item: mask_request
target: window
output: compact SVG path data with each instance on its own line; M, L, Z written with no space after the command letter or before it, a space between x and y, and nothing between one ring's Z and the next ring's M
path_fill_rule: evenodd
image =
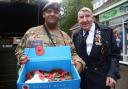
M128 56L128 15L124 16L124 24L125 36L125 54L127 54Z
M120 24L116 25L110 26L113 30L115 38L116 38L117 45L121 52L122 54L123 52L123 31L122 24Z

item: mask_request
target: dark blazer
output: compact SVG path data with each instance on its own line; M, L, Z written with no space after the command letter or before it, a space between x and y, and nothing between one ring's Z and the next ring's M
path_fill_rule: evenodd
M80 27L74 34L73 37L73 41L76 48L76 50L79 56L85 61L86 65L85 69L84 70L80 75L81 75L81 89L109 89L109 87L106 87L106 77L109 76L115 79L116 81L119 77L119 66L120 52L117 46L116 41L114 37L112 29L104 26L99 25L95 23L96 26L95 31L94 39L93 44L90 55L88 57L87 52L86 52L82 50L86 49L85 45L83 41L83 31ZM96 45L96 31L100 31L101 33L101 45Z

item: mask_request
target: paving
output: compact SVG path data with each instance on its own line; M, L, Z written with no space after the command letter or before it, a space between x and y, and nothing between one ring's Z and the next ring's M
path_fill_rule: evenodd
M128 89L128 65L122 65L121 63L120 68L120 72L121 78L117 81L116 88L117 89Z

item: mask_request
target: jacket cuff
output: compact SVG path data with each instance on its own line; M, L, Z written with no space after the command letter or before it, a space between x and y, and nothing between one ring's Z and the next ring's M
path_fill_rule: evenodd
M111 73L108 73L107 77L108 76L112 78L116 81L120 78L120 75L118 74L115 75Z

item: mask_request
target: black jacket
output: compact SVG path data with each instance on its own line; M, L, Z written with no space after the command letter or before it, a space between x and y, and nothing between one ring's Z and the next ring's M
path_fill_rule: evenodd
M73 36L73 41L76 48L76 50L79 56L86 62L86 66L84 71L81 74L81 89L109 89L109 88L105 86L106 78L108 76L109 76L115 79L116 81L119 77L119 66L120 52L117 46L116 40L115 40L112 29L101 25L99 25L95 23L96 26L95 31L94 39L92 49L90 55L88 56L86 52L82 51L86 49L85 45L83 43L83 32L81 28L76 31ZM97 45L96 43L96 39L97 31L100 31L101 37L100 42L101 40L101 45Z

